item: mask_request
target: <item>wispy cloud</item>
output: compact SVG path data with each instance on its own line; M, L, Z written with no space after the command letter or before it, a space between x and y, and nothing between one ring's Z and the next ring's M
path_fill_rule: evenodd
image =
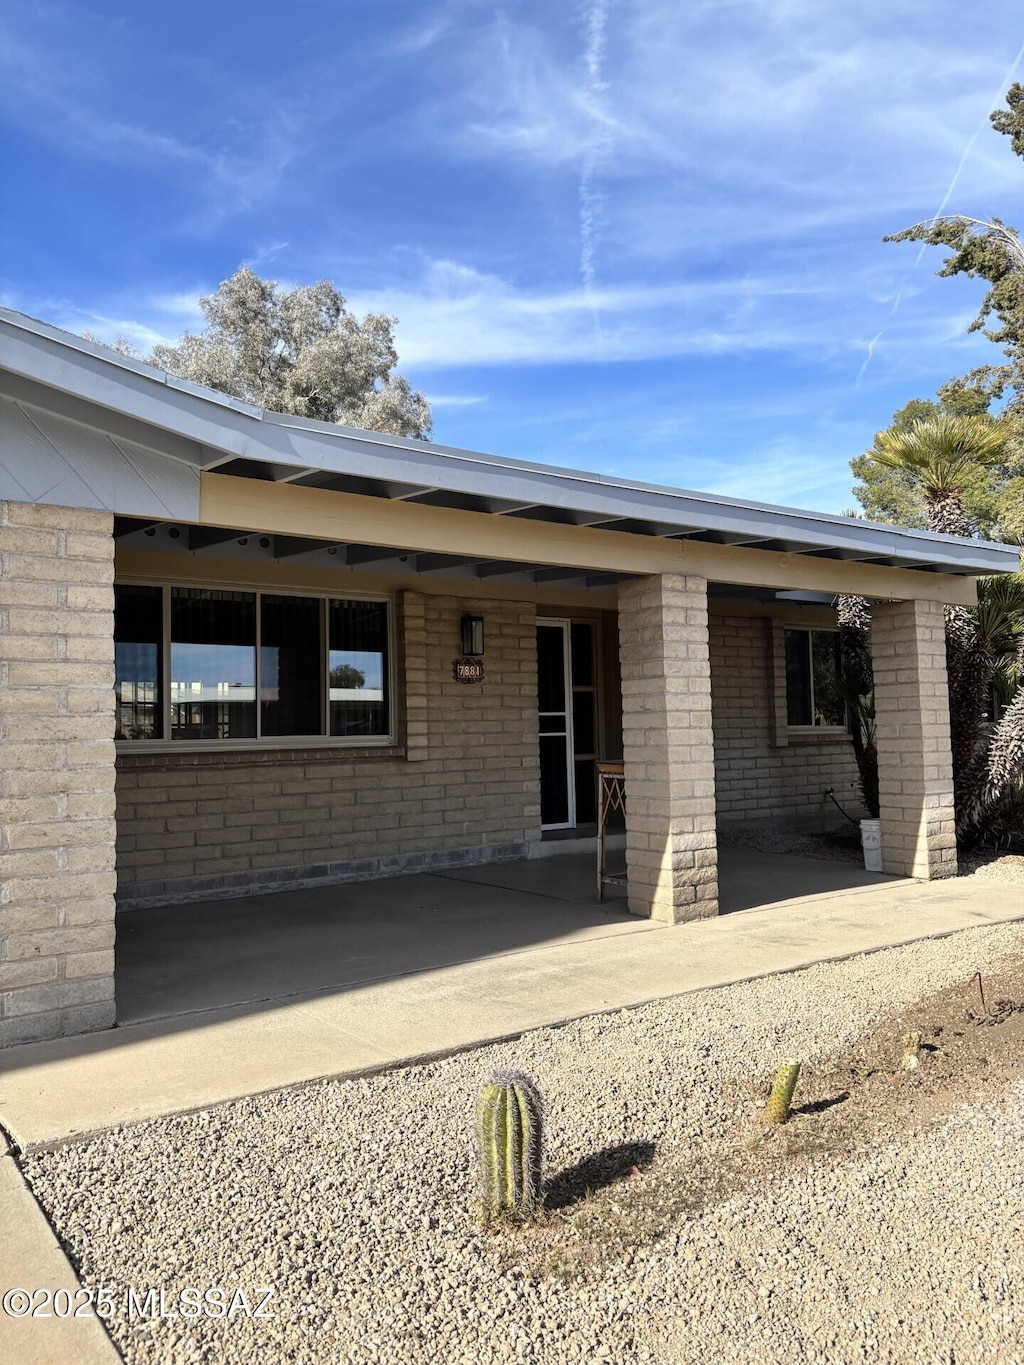
M129 298L111 298L99 307L85 306L64 298L6 291L2 301L5 306L48 322L73 334L80 335L87 331L108 345L123 337L145 354L158 344L174 344L184 331L200 329L204 324L198 301L200 291L169 294L156 292L143 296L134 294Z
M1000 100L1013 79L1024 55L1024 44L1017 52L986 104L986 112L976 124L963 149L951 179L933 218L938 219L945 213L973 153L980 134L990 127L990 111ZM890 309L890 316L896 314L909 288L910 276L920 265L928 249L928 243L922 242L907 273L897 290ZM870 344L864 361L858 373L856 383L859 385L872 359L876 345L885 333L880 331Z
M82 62L81 50L90 48L79 11L57 5L28 11L37 22L23 33L14 32L10 24L0 26L0 105L10 125L28 129L32 137L55 143L63 153L122 166L132 175L155 175L161 167L188 180L192 203L182 216L182 223L212 225L274 197L302 145L301 130L295 126L296 113L287 101L264 97L258 115L245 121L221 119L220 126L197 131L181 109L168 110L162 119L124 118L120 111L124 101L111 99L118 81L115 60L104 50L103 39L111 39L100 22L89 38L101 40L94 62ZM189 133L174 130L171 120L189 126Z
M573 363L707 353L747 352L801 344L800 331L779 304L829 295L833 287L824 281L794 277L694 280L672 284L590 285L555 291L525 290L496 275L450 261L430 261L419 279L378 292L353 295L348 302L358 311L382 311L400 318L397 339L402 364L423 369L452 369L464 366ZM592 321L595 310L603 318L601 349L596 348Z
M487 402L487 395L464 395L428 393L427 397L433 409L458 408L467 408L474 407Z
M281 240L267 243L257 248L249 258L247 262L254 270L271 262L281 255L290 245L289 241Z
M1012 215L1021 167L1004 140L985 133L988 110L1002 98L1019 22L1009 0L994 0L986 23L964 24L961 0L864 0L853 7L792 0L579 0L569 5L481 0L394 1L385 24L368 5L321 6L269 38L248 26L239 0L207 8L201 42L152 6L111 17L58 0L33 0L4 16L6 66L0 56L0 111L24 153L4 175L18 201L38 205L34 221L0 223L0 285L14 305L74 330L129 337L144 350L202 325L196 302L243 262L284 281L334 278L354 309L393 313L402 371L433 395L448 441L715 488L837 503L847 461L907 398L978 362L990 342L963 333L978 298L978 282L936 279L880 238L941 207Z
M610 0L591 0L585 12L586 45L584 55L587 102L593 112L594 136L584 155L579 184L580 222L580 273L586 295L591 296L595 282L595 257L598 230L604 199L598 184L598 177L611 143L605 103L608 86L603 73L606 44L606 33Z
M859 386L865 375L872 359L876 348L883 336L883 332L879 331L868 343L864 360L857 374L856 385Z

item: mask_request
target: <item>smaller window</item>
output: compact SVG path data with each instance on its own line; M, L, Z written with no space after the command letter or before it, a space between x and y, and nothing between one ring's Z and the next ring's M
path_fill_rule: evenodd
M793 727L841 728L847 725L846 705L842 695L839 635L834 630L785 629L787 708L787 723Z
M116 740L154 740L162 738L161 680L163 643L163 593L159 586L116 585L115 590L114 645L115 654Z
M387 736L389 732L387 636L388 632L388 608L384 602L356 600L330 600L328 606L330 732L332 736Z

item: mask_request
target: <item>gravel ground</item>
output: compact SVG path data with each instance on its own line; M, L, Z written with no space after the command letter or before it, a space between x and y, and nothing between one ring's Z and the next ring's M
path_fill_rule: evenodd
M1024 855L1016 854L980 854L961 859L961 875L1012 883L1024 883Z
M1024 1360L1024 1178L1020 1164L1024 1084L985 1093L921 1133L902 1133L845 1158L822 1153L719 1192L712 1183L662 1214L656 1241L633 1235L631 1211L662 1164L691 1162L695 1172L743 1163L753 1087L790 1053L821 1066L893 1010L1024 955L1024 927L1004 925L533 1032L517 1041L378 1077L293 1089L163 1121L128 1127L24 1161L26 1174L89 1285L144 1288L221 1285L275 1288L272 1319L111 1321L112 1333L128 1361L156 1365L190 1362L498 1362L751 1362L945 1362L963 1365L1020 1365ZM619 1147L645 1171L591 1197L570 1217L554 1212L538 1232L481 1234L471 1212L470 1101L481 1079L496 1065L520 1065L538 1080L548 1100L548 1157L552 1174L580 1164L599 1174L598 1154ZM544 1262L545 1237L558 1254Z

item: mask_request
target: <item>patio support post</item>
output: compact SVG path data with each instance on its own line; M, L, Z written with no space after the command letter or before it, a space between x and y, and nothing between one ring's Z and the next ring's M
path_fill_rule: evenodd
M941 604L913 600L878 604L872 608L872 635L883 871L895 875L927 879L956 876L957 866L944 615Z
M631 581L619 590L619 619L623 704L623 748L626 801L626 852L629 907L632 913L671 923L713 916L718 913L717 857L713 742L706 578L693 575L668 574Z
M0 1046L112 1027L115 1020L114 981L115 799L113 588L114 548L112 515L105 512L0 500Z

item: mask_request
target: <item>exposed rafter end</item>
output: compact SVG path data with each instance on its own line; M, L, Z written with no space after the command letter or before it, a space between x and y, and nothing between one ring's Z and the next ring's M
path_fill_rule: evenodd
M336 553L345 550L345 542L316 540L303 537L278 535L273 537L274 545L274 558L278 560L293 558L325 552Z
M193 552L198 552L234 541L237 542L250 539L246 532L235 529L195 526L188 529L188 549Z
M152 520L146 520L129 517L115 516L113 527L113 536L115 540L149 529L155 528L161 525L160 521Z

